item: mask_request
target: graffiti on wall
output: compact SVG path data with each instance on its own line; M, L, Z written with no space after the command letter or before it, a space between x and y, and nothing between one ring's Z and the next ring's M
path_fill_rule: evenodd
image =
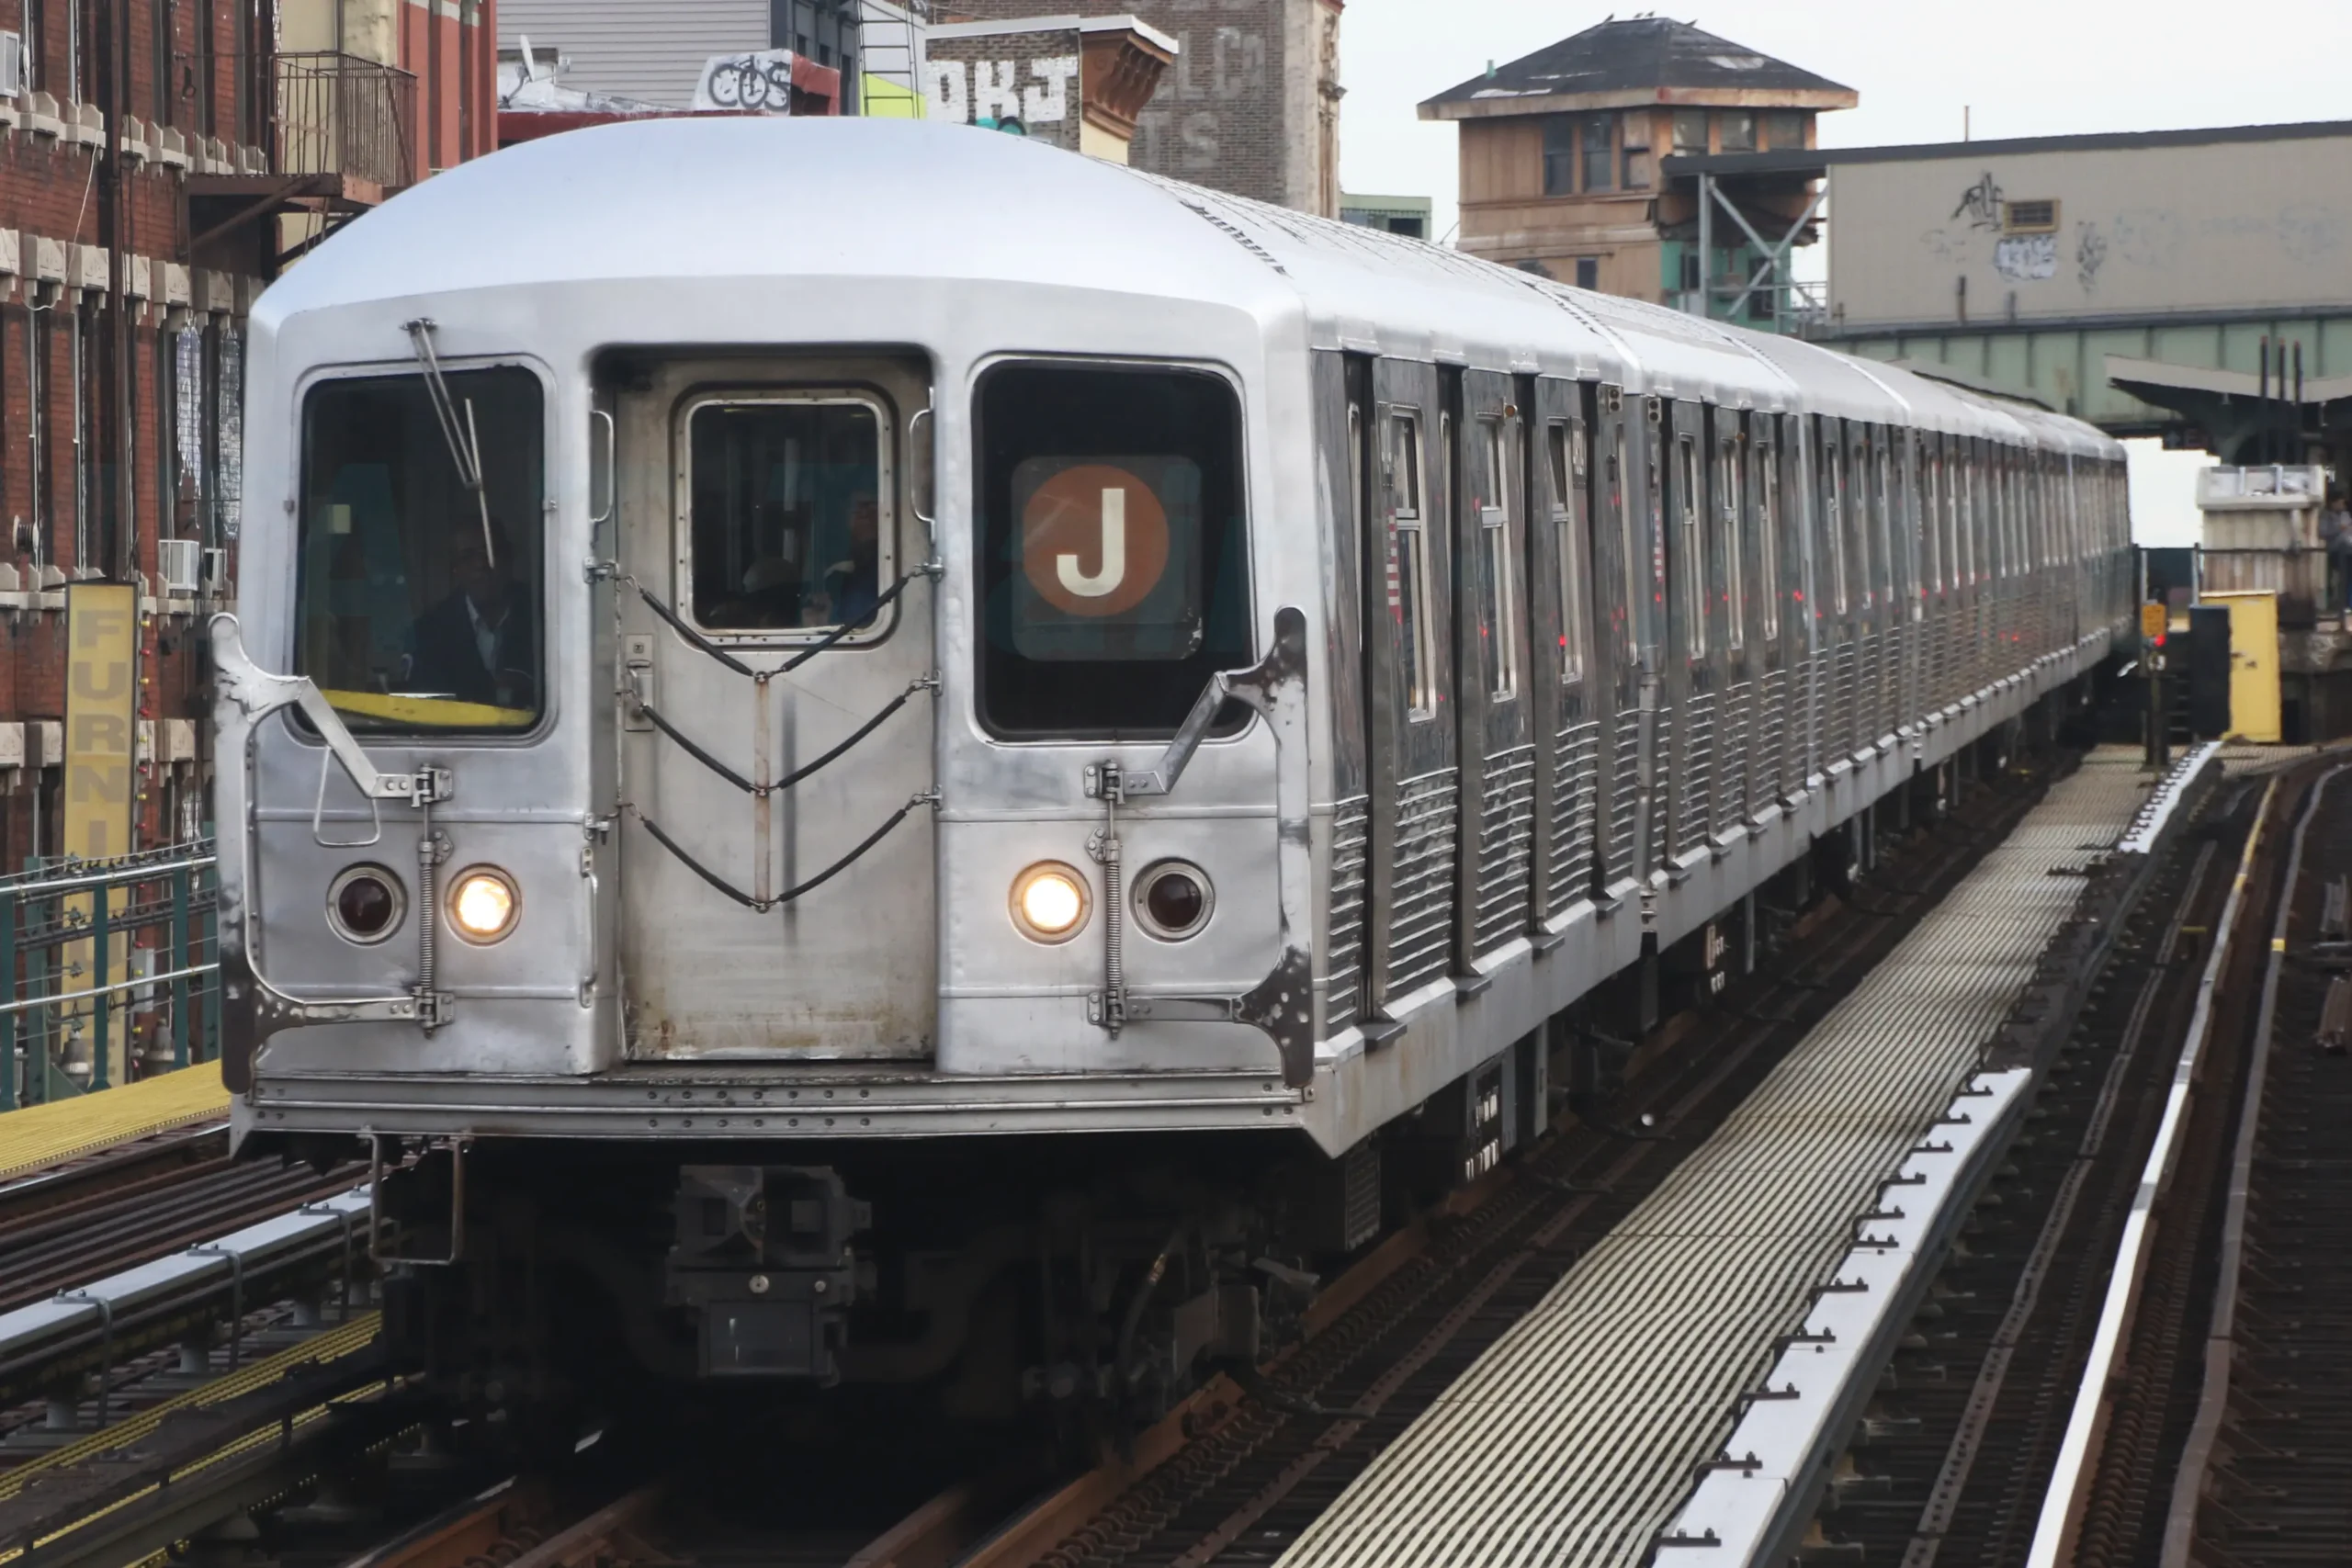
M1965 189L1951 216L1954 220L1965 218L1971 228L1998 231L2004 226L2004 193L1990 171L1985 171L1976 184Z
M707 61L694 92L693 107L702 111L725 110L780 114L791 113L794 56L788 50L768 50L712 56Z
M2057 269L2057 238L2053 233L2006 235L1996 243L1993 254L1993 266L2001 276L2012 281L2044 280L2054 276Z
M1074 87L1081 70L1080 57L1074 54L1026 61L1002 60L956 61L933 58L929 62L928 88L933 114L956 123L983 123L1007 130L1062 125L1070 118L1076 97Z

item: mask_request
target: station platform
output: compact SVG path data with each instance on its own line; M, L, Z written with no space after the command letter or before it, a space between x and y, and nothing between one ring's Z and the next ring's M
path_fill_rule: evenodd
M1729 1532L1685 1525L1685 1506L1708 1477L1762 1481L1738 1495L1763 1507L1787 1495L1752 1455L1727 1453L1725 1443L1756 1411L1821 1420L1832 1365L1860 1366L1859 1333L1840 1344L1823 1314L1848 1303L1893 1299L1900 1273L1932 1254L1927 1165L1941 1160L1951 1190L1998 1116L2012 1114L2029 1073L1979 1074L1979 1048L1996 1032L2077 902L2084 872L2131 828L2155 784L2133 747L2097 750L1770 1072L1750 1099L1350 1485L1280 1560L1281 1568L1601 1568L1660 1562L1740 1562ZM1791 1352L1826 1352L1800 1392L1787 1374Z
M130 1085L0 1113L0 1183L78 1158L113 1145L200 1122L226 1119L230 1101L216 1061L152 1077Z

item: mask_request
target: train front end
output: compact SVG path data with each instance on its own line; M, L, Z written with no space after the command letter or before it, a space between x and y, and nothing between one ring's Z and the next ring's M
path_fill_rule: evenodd
M1247 1192L1268 1170L1314 1153L1310 773L1318 570L1311 532L1277 541L1261 519L1315 516L1312 483L1251 454L1306 443L1306 388L1267 368L1296 308L1259 262L1131 175L978 134L918 126L657 124L550 140L437 177L319 251L266 296L252 324L242 603L216 626L226 1074L248 1150L370 1155L381 1168L379 1255L398 1265L396 1329L469 1365L542 1366L566 1316L613 1324L641 1363L675 1375L911 1383L956 1366L1007 1270L1045 1269L1048 1299L990 1359L1066 1396L1158 1399L1209 1344L1254 1345L1264 1258L1295 1258ZM795 194L854 230L921 209L956 248L865 254L779 207L679 238L701 193L760 188L787 150ZM574 1314L466 1285L523 1265L575 1281ZM1177 1270L1104 1362L1103 1304ZM1091 1261L1055 1286L1064 1250Z

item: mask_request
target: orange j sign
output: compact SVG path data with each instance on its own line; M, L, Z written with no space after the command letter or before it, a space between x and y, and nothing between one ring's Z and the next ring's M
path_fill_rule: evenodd
M1066 469L1045 482L1027 501L1022 524L1022 561L1024 574L1038 595L1067 615L1108 617L1133 610L1159 584L1168 567L1170 545L1167 512L1151 487L1129 470L1111 464L1084 464Z

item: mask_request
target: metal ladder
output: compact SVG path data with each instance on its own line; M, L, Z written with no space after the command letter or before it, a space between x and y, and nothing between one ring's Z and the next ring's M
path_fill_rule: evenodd
M930 0L860 0L860 55L858 68L864 79L858 85L859 113L873 116L878 107L868 100L867 84L877 84L904 93L903 103L893 93L878 107L880 115L891 118L920 118L927 96L923 77Z

